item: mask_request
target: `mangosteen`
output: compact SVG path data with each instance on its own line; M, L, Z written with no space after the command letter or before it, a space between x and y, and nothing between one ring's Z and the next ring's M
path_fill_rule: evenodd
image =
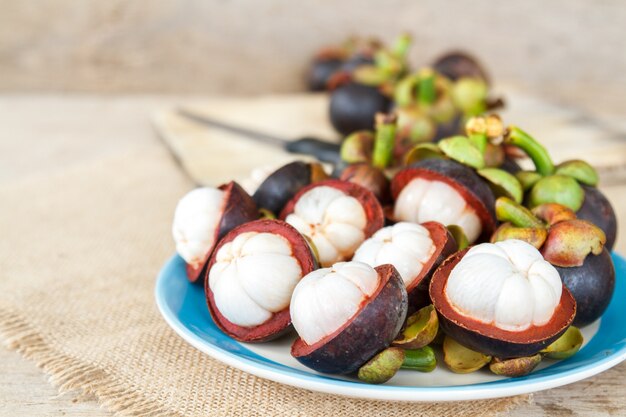
M576 301L561 281L558 270L544 259L536 248L524 241L511 239L493 244L484 243L454 254L443 263L434 273L430 285L430 294L439 317L440 324L445 333L466 347L481 353L502 359L533 356L558 338L571 324L576 313Z
M429 304L428 286L432 273L444 259L456 251L457 247L456 242L446 227L436 222L428 222L421 224L401 222L380 229L370 238L363 242L354 255L353 260L363 262L373 267L385 264L391 264L397 269L405 284L409 299L409 304L411 312Z
M589 254L585 259L583 265L576 267L556 267L565 285L572 294L576 301L577 307L576 317L573 323L576 326L585 326L597 320L604 312L608 306L613 295L615 284L615 269L610 255L606 248L598 255Z
M458 51L451 51L435 60L433 67L437 72L454 81L464 77L477 78L489 83L489 78L482 66L477 60L466 52Z
M447 225L457 225L461 227L471 243L479 238L488 239L495 228L494 196L488 185L471 169L466 166L451 160L433 158L417 162L398 172L393 179L391 185L392 196L395 200L394 213L395 220L422 223L429 221L434 221Z
M304 277L294 289L290 308L293 324L299 336L290 349L292 356L304 365L319 372L334 374L346 374L355 372L373 356L389 346L402 327L407 313L407 295L403 281L396 269L391 265L382 265L375 269L363 263L354 261L334 264L331 268L318 269Z
M390 200L390 183L383 171L366 163L359 163L357 164L351 164L345 167L339 176L340 180L352 182L362 186L372 192L377 197L381 204L387 204Z
M288 330L291 322L289 311L290 300L295 287L301 278L316 268L316 260L305 238L287 223L277 220L257 220L239 226L232 230L219 242L208 263L205 284L205 293L209 311L216 325L225 333L237 340L248 342L262 342L278 337Z
M258 210L252 198L234 181L216 188L210 187L195 188L181 199L176 207L172 229L172 233L176 244L177 253L185 260L188 279L192 282L201 282L204 268L217 242L227 233L237 226L258 218Z
M309 91L326 91L328 80L338 71L344 66L344 58L338 54L319 54L313 61L307 75L307 83Z
M279 213L287 202L303 187L312 183L329 178L320 163L308 163L301 161L295 161L281 167L269 175L261 184L253 195L253 199L259 208L263 208L269 210L273 213Z
M606 236L606 247L610 252L613 248L615 243L617 231L617 222L615 213L612 206L601 191L594 187L582 184L581 185L584 191L584 200L582 205L576 214L579 219L587 220L601 228L604 232Z
M330 119L333 126L338 132L345 136L353 132L360 130L373 130L375 123L374 118L375 114L380 112L385 113L389 110L392 101L376 86L371 86L351 81L339 86L332 91L330 99Z
M280 218L293 226L301 233L311 240L318 253L320 264L324 267L328 267L336 262L350 259L356 250L362 242L383 226L384 218L382 207L372 192L357 184L350 182L338 180L327 180L308 185L300 190L293 199L289 201L281 213Z

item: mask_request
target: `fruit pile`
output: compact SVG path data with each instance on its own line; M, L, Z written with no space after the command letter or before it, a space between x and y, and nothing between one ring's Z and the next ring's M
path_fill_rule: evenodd
M544 358L563 359L575 354L583 342L579 327L597 320L608 306L614 288L615 274L609 252L615 240L616 220L610 204L597 188L597 176L593 168L583 161L567 161L555 166L542 145L517 126L505 127L497 115L476 116L467 120L464 135L451 136L436 143L419 143L398 153L398 118L390 114L377 114L376 132L355 132L342 145L344 164L329 175L321 164L298 161L287 164L267 176L251 196L234 182L215 188L197 188L183 197L176 208L173 229L178 254L186 261L189 280L204 285L208 310L214 322L224 333L242 342L267 342L295 329L298 335L290 354L307 367L323 373L353 375L368 383L384 383L400 369L430 372L437 366L436 350L441 348L446 366L456 373L472 372L486 366L497 375L520 376L531 372ZM515 160L526 155L534 164L534 170L522 170Z
M404 33L389 47L376 40L362 40L351 38L341 46L323 48L312 60L307 79L310 91L328 90L330 94L329 116L333 126L341 135L348 135L358 130L373 129L374 115L378 112L387 112L393 110L397 114L399 127L398 132L405 147L422 142L436 140L458 133L467 118L502 106L502 100L490 97L490 87L488 75L476 59L465 53L458 51L449 52L435 60L430 66L412 70L407 58L412 39Z

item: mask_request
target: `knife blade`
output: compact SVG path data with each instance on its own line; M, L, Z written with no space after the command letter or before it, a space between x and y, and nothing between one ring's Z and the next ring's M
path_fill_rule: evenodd
M232 124L201 114L199 114L184 108L178 108L177 114L187 119L203 125L224 130L258 142L281 148L289 153L302 154L312 156L323 162L335 164L340 163L340 144L334 143L315 137L303 137L292 140Z

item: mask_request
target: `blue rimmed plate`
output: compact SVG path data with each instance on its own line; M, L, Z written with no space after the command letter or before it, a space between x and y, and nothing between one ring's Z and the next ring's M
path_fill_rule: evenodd
M470 400L508 396L538 391L571 383L595 375L620 363L626 358L626 327L623 323L626 312L626 259L613 254L616 270L616 285L614 297L601 320L582 329L586 342L582 349L573 357L563 361L544 360L534 372L524 377L516 378L497 377L486 370L464 375L455 374L440 366L433 372L427 373L400 370L393 379L383 385L368 385L352 379L319 374L303 366L290 356L289 349L294 336L262 344L252 344L240 343L221 332L213 323L207 310L202 287L187 282L184 261L177 256L172 257L163 267L158 277L155 292L158 308L169 325L186 341L201 351L224 363L263 378L305 389L366 399L414 401L447 401Z

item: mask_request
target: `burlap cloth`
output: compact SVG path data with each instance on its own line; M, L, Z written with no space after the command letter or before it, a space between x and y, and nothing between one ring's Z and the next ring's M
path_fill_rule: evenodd
M15 181L5 181L0 187L0 329L4 342L38 364L62 391L77 390L95 396L106 406L122 415L153 416L256 416L312 416L316 415L353 416L491 415L509 409L528 397L519 397L487 401L429 404L368 401L310 392L255 377L220 363L189 346L168 327L157 311L153 295L156 273L173 251L170 235L170 222L177 199L193 185L174 163L162 144L156 140L141 146L120 146L102 155L68 167L56 166L47 172ZM59 146L63 152L73 152L73 147L84 146L91 138L83 137L61 143L41 141L38 146ZM28 144L18 145L2 158L17 157L17 152L28 152Z

